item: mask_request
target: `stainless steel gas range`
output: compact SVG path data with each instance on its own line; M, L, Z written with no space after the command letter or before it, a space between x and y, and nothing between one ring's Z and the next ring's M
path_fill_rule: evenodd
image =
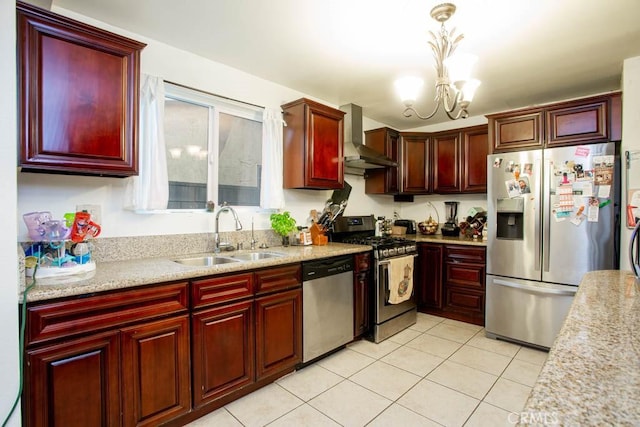
M391 287L390 274L390 267L394 259L403 258L406 266L411 266L409 270L404 270L413 282L413 271L415 267L413 260L417 255L417 246L415 241L401 237L387 236L375 236L375 220L373 215L369 216L351 216L338 218L334 226L331 240L346 243L372 245L375 262L374 262L372 298L370 306L373 320L371 338L374 342L378 343L416 323L417 315L417 308L415 300L415 290L411 288L411 294L409 298L401 302L395 303L390 302Z

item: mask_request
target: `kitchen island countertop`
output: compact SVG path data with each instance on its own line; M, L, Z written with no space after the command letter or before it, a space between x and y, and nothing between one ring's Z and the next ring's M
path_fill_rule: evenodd
M577 425L637 425L640 421L640 286L630 271L592 271L584 276L562 328L551 349L547 360L520 416L521 425L540 424Z
M176 259L194 257L212 254L198 254L178 255L174 257L162 257L103 262L98 262L94 271L80 275L38 279L36 285L27 294L27 302L32 302L79 295L151 284L243 271L342 255L353 254L372 250L372 246L336 243L320 246L300 246L276 247L251 251L247 250L221 253L220 256L231 256L242 253L260 251L281 253L285 256L254 261L236 262L204 267L188 266L172 261ZM20 301L22 301L24 289L20 290ZM27 284L31 284L31 278L26 279Z

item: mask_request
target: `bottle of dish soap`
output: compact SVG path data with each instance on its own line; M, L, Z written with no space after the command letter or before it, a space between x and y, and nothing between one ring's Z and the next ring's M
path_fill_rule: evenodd
M384 230L385 217L383 216L379 216L381 217L378 217L376 222L375 225L375 237L379 237L383 236Z

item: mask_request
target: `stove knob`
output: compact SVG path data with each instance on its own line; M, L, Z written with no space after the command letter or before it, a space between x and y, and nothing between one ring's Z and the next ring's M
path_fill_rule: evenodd
M390 248L389 251L389 256L393 256L397 255L397 249L395 248Z
M405 254L405 247L399 247L398 249L397 247L397 252L399 255L404 254Z
M389 250L387 249L382 249L381 252L383 257L388 257L389 255Z

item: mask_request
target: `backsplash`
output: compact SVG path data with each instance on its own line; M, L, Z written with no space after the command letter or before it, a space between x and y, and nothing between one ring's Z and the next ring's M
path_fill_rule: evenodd
M197 233L193 234L184 234L104 238L94 239L93 258L96 262L120 261L128 259L177 256L195 253L213 252L214 246L213 233ZM244 249L250 249L251 231L240 231L238 232L220 232L220 241L229 243L235 247L241 242ZM270 247L281 245L281 238L271 230L255 230L254 235L256 242L256 248L263 243Z
M119 261L142 258L165 257L177 256L195 253L212 252L214 248L213 233L197 233L193 234L182 234L147 236L116 237L110 238L99 238L91 240L92 248L92 259L97 262ZM250 249L251 231L240 231L238 232L220 232L220 241L230 243L235 248L240 242L244 249ZM270 247L281 246L281 238L271 230L255 230L254 235L257 249L263 243ZM24 253L19 246L18 253L22 254L18 261L24 265Z

